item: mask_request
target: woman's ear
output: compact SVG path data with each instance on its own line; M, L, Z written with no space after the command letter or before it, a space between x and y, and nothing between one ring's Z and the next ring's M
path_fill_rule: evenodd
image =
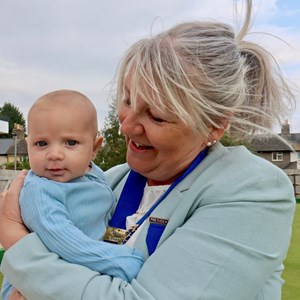
M212 140L219 141L222 137L224 134L226 130L229 126L229 119L227 118L225 119L223 119L220 123L220 127L216 128L217 127L213 127L211 131L210 136Z
M99 133L98 133L95 139L94 145L93 148L92 159L93 161L96 157L97 153L101 146L103 141L103 136Z

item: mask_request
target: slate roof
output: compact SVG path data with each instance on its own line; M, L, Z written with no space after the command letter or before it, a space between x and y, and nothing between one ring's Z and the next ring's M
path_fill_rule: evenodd
M283 152L287 151L289 152L293 151L290 147L279 138L275 136L255 136L251 142L251 146L255 151L260 152L269 152L278 151ZM290 140L286 138L285 139L286 141L294 147L294 143Z
M7 154L13 155L14 153L14 147L15 143L14 139L0 139L0 155L9 155ZM20 155L27 155L28 153L27 148L27 144L25 139L21 139L23 140L18 141L17 148L17 154Z
M14 142L14 140L12 139L0 139L0 155L6 155L8 150L9 150L9 149Z
M17 145L17 154L20 155L27 155L28 153L27 147L27 143L25 139L23 139L19 141ZM14 142L7 151L7 154L13 155L14 153L14 149L15 147Z

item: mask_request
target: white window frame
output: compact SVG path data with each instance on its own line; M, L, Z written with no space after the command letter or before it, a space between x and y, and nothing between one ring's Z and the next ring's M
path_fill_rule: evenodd
M272 152L272 161L283 161L283 152Z

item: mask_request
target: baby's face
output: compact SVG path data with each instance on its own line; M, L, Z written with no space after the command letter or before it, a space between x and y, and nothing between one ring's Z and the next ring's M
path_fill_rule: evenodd
M38 112L31 115L29 122L29 134L27 138L28 151L31 169L38 175L59 182L66 182L81 176L87 171L90 162L94 159L96 154L95 149L95 136L89 126L82 121L80 112L72 111L67 111L64 109L55 109L51 109L39 110Z

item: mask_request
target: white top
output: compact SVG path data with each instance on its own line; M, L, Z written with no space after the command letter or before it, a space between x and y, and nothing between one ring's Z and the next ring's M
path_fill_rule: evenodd
M133 226L142 218L145 214L158 200L166 191L169 187L170 185L148 186L147 183L144 189L143 197L140 203L140 205L137 211L132 215L127 217L126 220L126 230L130 229ZM126 245L133 247L134 244L144 224L143 222L136 231L130 238L127 242Z

